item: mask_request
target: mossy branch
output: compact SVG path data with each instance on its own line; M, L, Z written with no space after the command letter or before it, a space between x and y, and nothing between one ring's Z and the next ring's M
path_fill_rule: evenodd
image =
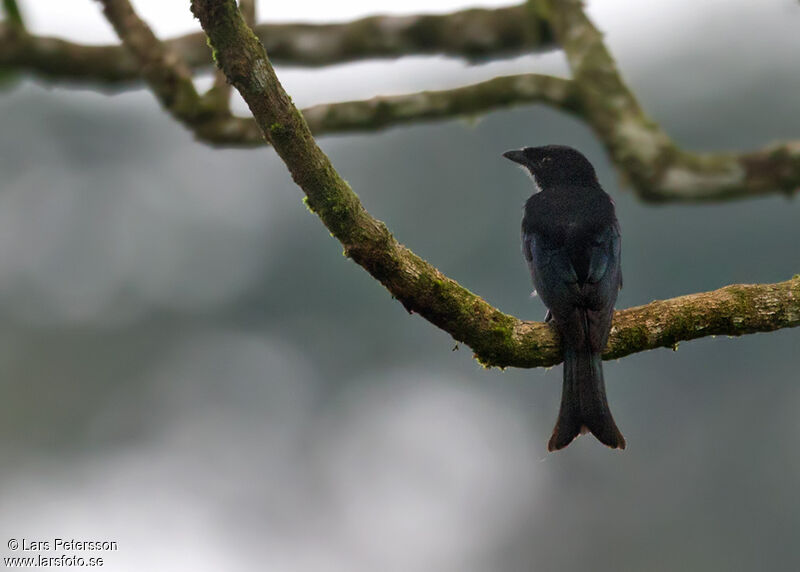
M536 102L545 103L569 113L580 114L580 104L573 82L558 77L536 74L524 74L497 78L463 87L440 91L427 91L409 94L375 97L368 100L321 104L303 109L302 114L314 136L332 133L353 132L373 132L398 125L415 123L422 120L447 119L462 116L471 117L496 109ZM199 139L218 146L257 146L269 144L253 118L227 117L192 127Z
M203 96L206 101L212 105L225 112L230 112L230 98L232 86L229 84L225 75L219 68L215 68L214 73L214 81L211 88ZM238 0L239 8L242 12L245 21L250 28L254 28L256 21L256 11L255 0Z
M497 9L471 9L440 15L374 16L343 23L329 24L284 23L260 24L254 28L256 33L269 51L273 62L297 66L322 66L369 58L395 58L409 55L438 54L475 60L483 60L539 50L555 49L547 14L525 4ZM65 82L87 82L110 89L141 80L139 63L120 45L88 46L51 37L31 36L18 41L0 32L0 67L8 67L31 73L40 78ZM178 56L194 71L211 68L212 64L205 35L201 32L163 41L166 48ZM2 1L16 7L15 0Z
M1 0L6 22L18 33L26 33L26 28L23 16L18 4L17 0Z
M243 15L245 22L251 29L255 29L257 21L256 4L256 0L238 0L239 8Z
M559 343L552 329L544 323L522 321L501 312L445 275L395 240L384 224L371 216L317 145L306 122L282 87L262 45L245 23L233 0L192 0L192 11L200 21L217 53L217 62L248 105L256 121L289 169L294 180L305 193L308 206L343 245L346 254L378 280L411 312L415 312L473 349L477 359L487 366L535 367L553 365L560 360ZM605 358L614 358L707 335L738 335L800 325L800 275L791 280L775 285L734 285L720 290L657 302L617 313Z
M643 110L617 70L616 63L604 44L603 36L585 14L582 0L546 0L550 7L551 22L558 42L567 56L582 106L584 118L604 144L617 168L624 174L639 197L650 202L695 202L723 200L778 192L790 195L800 190L800 142L781 143L764 149L738 154L730 153L700 154L683 151Z
M194 86L191 71L184 61L167 46L158 39L146 23L136 14L128 0L99 0L103 7L104 14L127 49L134 58L141 74L162 105L177 119L187 124L192 124L205 120L211 112L203 103Z
M501 77L462 87L439 91L429 91L393 96L381 96L366 100L317 105L302 111L314 134L354 131L372 131L398 125L434 119L449 119L461 116L475 116L497 109L531 103L544 103L561 110L580 115L582 106L574 85L570 80L542 74L523 74Z
M228 144L245 145L254 140L263 140L257 127L253 121L235 117L230 113L227 78L222 74L217 86L201 97L195 88L190 69L184 60L167 45L159 40L148 26L135 12L129 0L99 0L103 7L104 13L138 66L141 74L163 107L176 119L194 132L197 138L218 144Z

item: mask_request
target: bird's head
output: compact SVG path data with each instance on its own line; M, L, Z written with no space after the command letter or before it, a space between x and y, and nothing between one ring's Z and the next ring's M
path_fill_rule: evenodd
M571 147L559 145L549 145L537 147L527 147L517 150L506 151L502 156L517 163L531 175L537 187L541 190L546 190L554 185L586 186L598 184L593 166L581 153Z

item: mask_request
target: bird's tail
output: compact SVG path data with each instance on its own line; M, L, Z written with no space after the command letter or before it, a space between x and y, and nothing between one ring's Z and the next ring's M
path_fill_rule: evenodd
M625 439L617 427L610 411L607 401L603 375L601 353L592 352L588 339L583 347L564 347L564 365L562 399L558 419L548 445L548 451L560 450L570 444L578 435L589 431L602 443L612 448L624 449L626 445Z

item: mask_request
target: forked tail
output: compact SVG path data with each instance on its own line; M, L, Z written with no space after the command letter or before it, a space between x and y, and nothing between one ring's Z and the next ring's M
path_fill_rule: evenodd
M615 423L608 406L605 390L602 367L601 353L592 353L587 343L584 348L579 349L564 347L564 368L562 398L558 419L548 445L548 451L554 451L567 447L578 435L589 431L602 443L612 448L624 449L626 445L625 440Z

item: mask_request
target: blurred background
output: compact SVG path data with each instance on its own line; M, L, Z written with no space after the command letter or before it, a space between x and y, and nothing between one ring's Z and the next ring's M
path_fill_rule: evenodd
M621 454L583 437L560 454L545 454L560 400L561 370L484 370L446 334L403 309L375 280L341 254L341 247L301 202L301 194L272 150L215 150L195 142L142 88L116 95L27 81L0 92L0 552L9 557L8 538L117 540L119 550L104 554L107 570L426 571L800 570L800 439L799 330L701 340L605 363L610 406L630 448ZM519 248L519 223L531 183L500 154L522 145L570 144L587 154L616 203L622 227L624 283L619 308L742 282L778 282L800 271L799 203L777 196L704 206L646 206L625 189L594 136L580 121L535 104L475 118L397 128L375 134L324 137L319 142L374 216L384 220L400 241L503 311L528 319L542 319ZM593 0L588 9L645 109L685 148L700 150L745 150L800 136L799 4L791 0L706 2ZM452 87L515 72L569 73L558 52L477 65L436 57L363 62L316 70L278 68L278 74L298 105ZM31 31L95 43L116 41L96 2L24 0ZM260 20L346 20L372 12L400 12L396 4L307 2L259 3ZM133 2L163 38L197 28L185 2ZM436 3L436 12L449 12L466 4L455 0ZM405 3L402 12L431 10L430 2Z

